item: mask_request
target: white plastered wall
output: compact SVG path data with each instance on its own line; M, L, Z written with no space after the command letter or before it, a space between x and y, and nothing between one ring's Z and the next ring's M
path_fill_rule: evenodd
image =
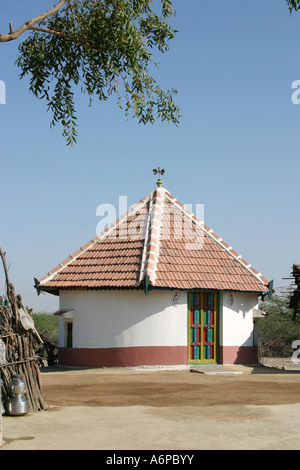
M142 291L124 291L110 290L104 291L60 291L60 309L67 309L72 310L73 319L60 317L59 340L59 347L65 347L65 330L64 326L67 321L73 321L73 348L106 348L140 346L187 346L187 310L186 293L179 293L179 303L174 307L173 299L176 292L169 291L165 292L151 291L148 296Z
M227 293L221 293L221 299L222 311L220 325L220 345L225 346L253 346L254 340L253 309L257 308L258 300L257 294L229 292Z

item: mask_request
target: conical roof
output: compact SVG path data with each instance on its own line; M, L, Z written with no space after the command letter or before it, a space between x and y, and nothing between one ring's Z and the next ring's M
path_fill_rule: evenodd
M164 289L178 289L191 290L195 289L268 293L268 281L205 224L183 206L164 188L158 187L140 201L108 228L66 259L36 283L37 289L57 294L63 289L143 288L146 282L147 288Z

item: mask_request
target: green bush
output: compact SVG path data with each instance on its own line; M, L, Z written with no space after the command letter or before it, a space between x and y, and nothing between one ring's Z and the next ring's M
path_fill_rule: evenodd
M262 303L260 307L268 313L268 314L265 318L259 319L258 332L259 330L259 351L260 357L290 357L294 351L292 344L294 340L300 340L300 319L297 317L295 321L291 321L292 314L292 310L288 308L289 302L289 296L282 296L274 295L273 299Z
M54 344L58 344L58 326L59 318L51 314L41 313L33 314L33 318L36 330L39 332L37 333L44 335L48 340Z

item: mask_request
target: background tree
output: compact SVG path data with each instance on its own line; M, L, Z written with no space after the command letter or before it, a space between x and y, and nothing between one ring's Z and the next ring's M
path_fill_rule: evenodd
M290 357L294 351L292 347L293 341L300 339L300 320L298 317L294 322L292 319L293 310L289 308L290 298L292 287L287 292L273 295L273 299L267 299L258 306L269 314L264 318L259 319L259 325L258 329L259 333L259 347L260 357Z
M297 11L300 7L300 0L286 0L291 12L292 12L293 9Z
M174 13L171 0L161 0L156 12L151 0L60 0L52 9L26 22L14 32L11 21L9 25L9 34L0 34L0 43L14 40L29 30L31 35L20 43L17 64L21 71L19 77L30 76L30 90L36 98L46 99L47 109L53 115L51 126L61 122L68 145L76 143L76 116L74 100L74 92L77 87L89 97L90 106L94 95L100 100L105 100L111 95L115 94L120 108L124 109L125 115L136 117L139 123L153 123L157 118L179 124L180 111L172 99L176 91L172 89L165 91L158 85L150 72L151 64L158 65L153 59L152 51L157 50L163 53L169 49L169 41L175 37L176 31L169 25L168 20Z

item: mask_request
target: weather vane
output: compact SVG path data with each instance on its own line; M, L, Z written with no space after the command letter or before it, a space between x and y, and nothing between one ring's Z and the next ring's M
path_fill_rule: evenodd
M165 169L160 169L160 167L157 168L159 169L153 169L153 171L154 175L159 174L159 175L163 175L165 173ZM156 181L157 186L161 187L163 183L160 177L159 178L157 182Z

